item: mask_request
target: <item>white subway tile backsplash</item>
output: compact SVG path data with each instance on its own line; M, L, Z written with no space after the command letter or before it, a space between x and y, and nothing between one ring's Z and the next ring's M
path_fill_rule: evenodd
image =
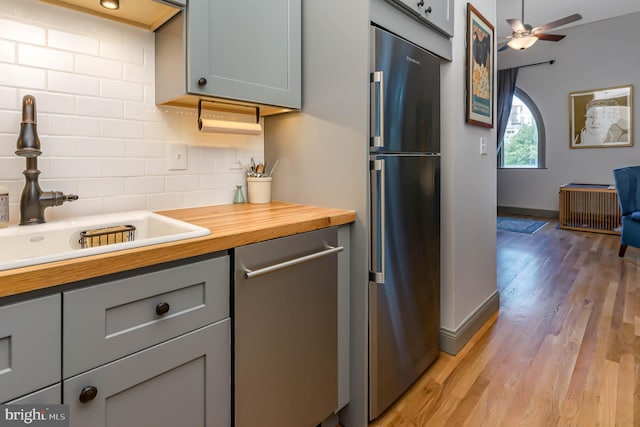
M154 104L138 102L125 102L124 107L124 118L130 120L137 120L149 122L158 121L158 122L162 120L162 116L159 110Z
M17 127L15 133L0 134L0 158L5 157L10 158L14 156L14 152L16 148L16 144L18 132L18 128Z
M160 158L145 158L145 174L148 176L166 175L169 171L169 163L167 159L164 156Z
M22 87L40 89L45 89L46 83L46 71L42 69L37 69L11 64L0 63L0 85L16 87Z
M2 111L0 114L0 133L13 133L17 134L20 128L21 117L21 113L16 111Z
M74 137L46 135L48 136L41 138L41 145L46 145L46 152L47 156L56 157L64 157L79 156L77 148L78 144L77 139Z
M0 40L0 62L16 63L16 45L15 43L3 40Z
M45 45L45 29L35 26L11 20L4 19L0 19L0 38L40 45Z
M141 83L145 83L150 81L154 81L155 77L154 68L147 66L142 66L134 64L129 64L125 63L124 66L123 79L126 81L136 82Z
M201 206L205 206L212 205L216 204L216 191L192 191L188 192L183 192L183 201L185 205L194 207ZM231 200L229 203L233 202Z
M124 104L122 101L79 96L76 99L77 111L78 115L97 117L120 118L124 118Z
M0 156L0 180L19 180L23 178L22 172L25 168L25 160L16 156L6 158Z
M143 85L136 83L112 80L101 80L101 96L108 98L119 99L129 101L143 101L144 96Z
M184 206L183 199L183 195L180 193L173 193L171 194L151 194L146 196L147 202L147 206L149 210L156 211L162 210L177 209Z
M19 92L20 103L25 95L33 95L36 99L36 108L37 114L44 113L69 114L73 114L76 112L75 103L75 97L70 95L36 90L25 90L21 89Z
M0 87L0 109L6 109L17 110L20 106L18 99L18 90L15 88L4 87Z
M144 136L144 125L142 122L123 120L102 119L102 135L105 137L119 138L136 139L142 139Z
M102 175L106 177L124 177L145 176L145 166L144 159L102 159Z
M18 63L22 65L70 72L74 70L74 56L70 53L43 47L21 44L18 47Z
M100 136L101 122L99 118L91 118L76 116L50 115L49 118L49 133L53 135L90 136Z
M108 139L92 138L78 137L76 147L76 157L93 157L102 158L125 157L125 141L121 139Z
M190 191L194 191L198 189L199 180L198 176L192 175L178 175L174 176L166 176L166 182L165 191L169 193L176 192Z
M0 180L12 189L10 208L13 223L17 222L19 195L24 184L25 160L14 155L21 117L21 99L26 93L36 96L38 128L43 154L38 161L41 188L46 191L53 190L80 195L80 200L47 210L47 219L132 210L158 210L232 203L236 184L246 187L245 176L239 170L230 170L232 147L245 159L263 157L263 136L244 136L200 133L197 128L195 109L155 106L154 33L144 30L53 6L38 0L21 0L9 6L0 0L0 145ZM187 170L169 171L165 145L170 143L187 144L188 161Z
M22 189L21 183L18 181L0 181L0 185L6 187L9 194L9 203L17 203L19 202Z
M132 44L133 45L126 44L121 41L117 42L113 41L100 41L100 56L106 58L121 61L125 63L131 64L144 65L144 46Z
M146 201L146 196L135 195L125 196L117 195L119 196L113 196L108 198L108 202L104 204L104 213L119 212L123 212L141 210L147 210Z
M49 178L82 178L101 177L101 159L79 159L57 158L55 160L51 159L50 164L50 169Z
M118 61L96 57L81 55L76 55L76 72L81 74L113 79L122 79L122 63Z
M72 94L95 96L99 96L100 92L100 79L93 77L83 76L76 74L49 71L48 76L48 87L50 91L61 92Z
M164 143L158 141L142 140L127 140L125 147L125 156L128 158L135 158L137 157L155 160L160 157L164 161L166 151Z
M235 187L231 189L216 190L215 195L215 203L213 203L217 205L222 204L232 204L235 193ZM246 197L246 190L245 193L245 200L247 200Z
M165 141L170 140L171 130L169 126L165 120L161 122L144 122L144 135L145 139Z
M125 194L143 194L164 193L165 189L165 179L161 176L156 177L154 176L146 176L142 177L134 177L126 178L125 183Z
M102 178L98 179L88 179L80 180L78 187L78 193L83 195L83 197L94 197L117 196L124 194L124 178Z
M78 53L96 56L99 54L99 41L93 38L56 30L48 30L48 46L73 52Z
M104 212L104 207L105 203L103 198L83 198L81 195L78 200L66 203L61 206L45 210L45 219L48 221L65 218L100 214Z
M199 175L199 184L198 188L201 190L217 190L229 187L231 186L230 180L227 176L223 176L218 174L210 174L204 175Z

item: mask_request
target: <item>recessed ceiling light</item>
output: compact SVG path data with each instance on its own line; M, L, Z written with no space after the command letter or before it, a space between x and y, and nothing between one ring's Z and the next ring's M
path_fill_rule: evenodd
M100 5L105 8L112 10L120 9L119 8L119 0L100 0Z

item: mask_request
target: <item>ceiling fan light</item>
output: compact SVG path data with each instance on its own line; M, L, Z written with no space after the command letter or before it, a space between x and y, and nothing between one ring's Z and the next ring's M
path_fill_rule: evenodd
M105 8L112 10L120 9L119 8L119 0L100 0L100 5Z
M527 35L529 36L517 37L512 39L507 43L510 48L517 50L522 50L526 49L530 47L538 41L537 37L531 35Z

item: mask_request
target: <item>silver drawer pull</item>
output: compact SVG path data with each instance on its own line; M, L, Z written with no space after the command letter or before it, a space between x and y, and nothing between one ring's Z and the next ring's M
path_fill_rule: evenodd
M289 267L300 264L340 252L344 250L344 246L335 247L329 246L327 249L319 252L293 259L256 270L245 269L244 277L248 279L253 278Z

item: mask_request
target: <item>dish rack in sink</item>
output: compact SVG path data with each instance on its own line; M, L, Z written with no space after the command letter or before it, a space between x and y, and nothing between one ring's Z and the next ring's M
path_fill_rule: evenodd
M136 227L132 225L119 225L121 226L116 226L85 231L81 232L79 241L81 248L89 248L119 243L134 241L135 239L135 235Z

